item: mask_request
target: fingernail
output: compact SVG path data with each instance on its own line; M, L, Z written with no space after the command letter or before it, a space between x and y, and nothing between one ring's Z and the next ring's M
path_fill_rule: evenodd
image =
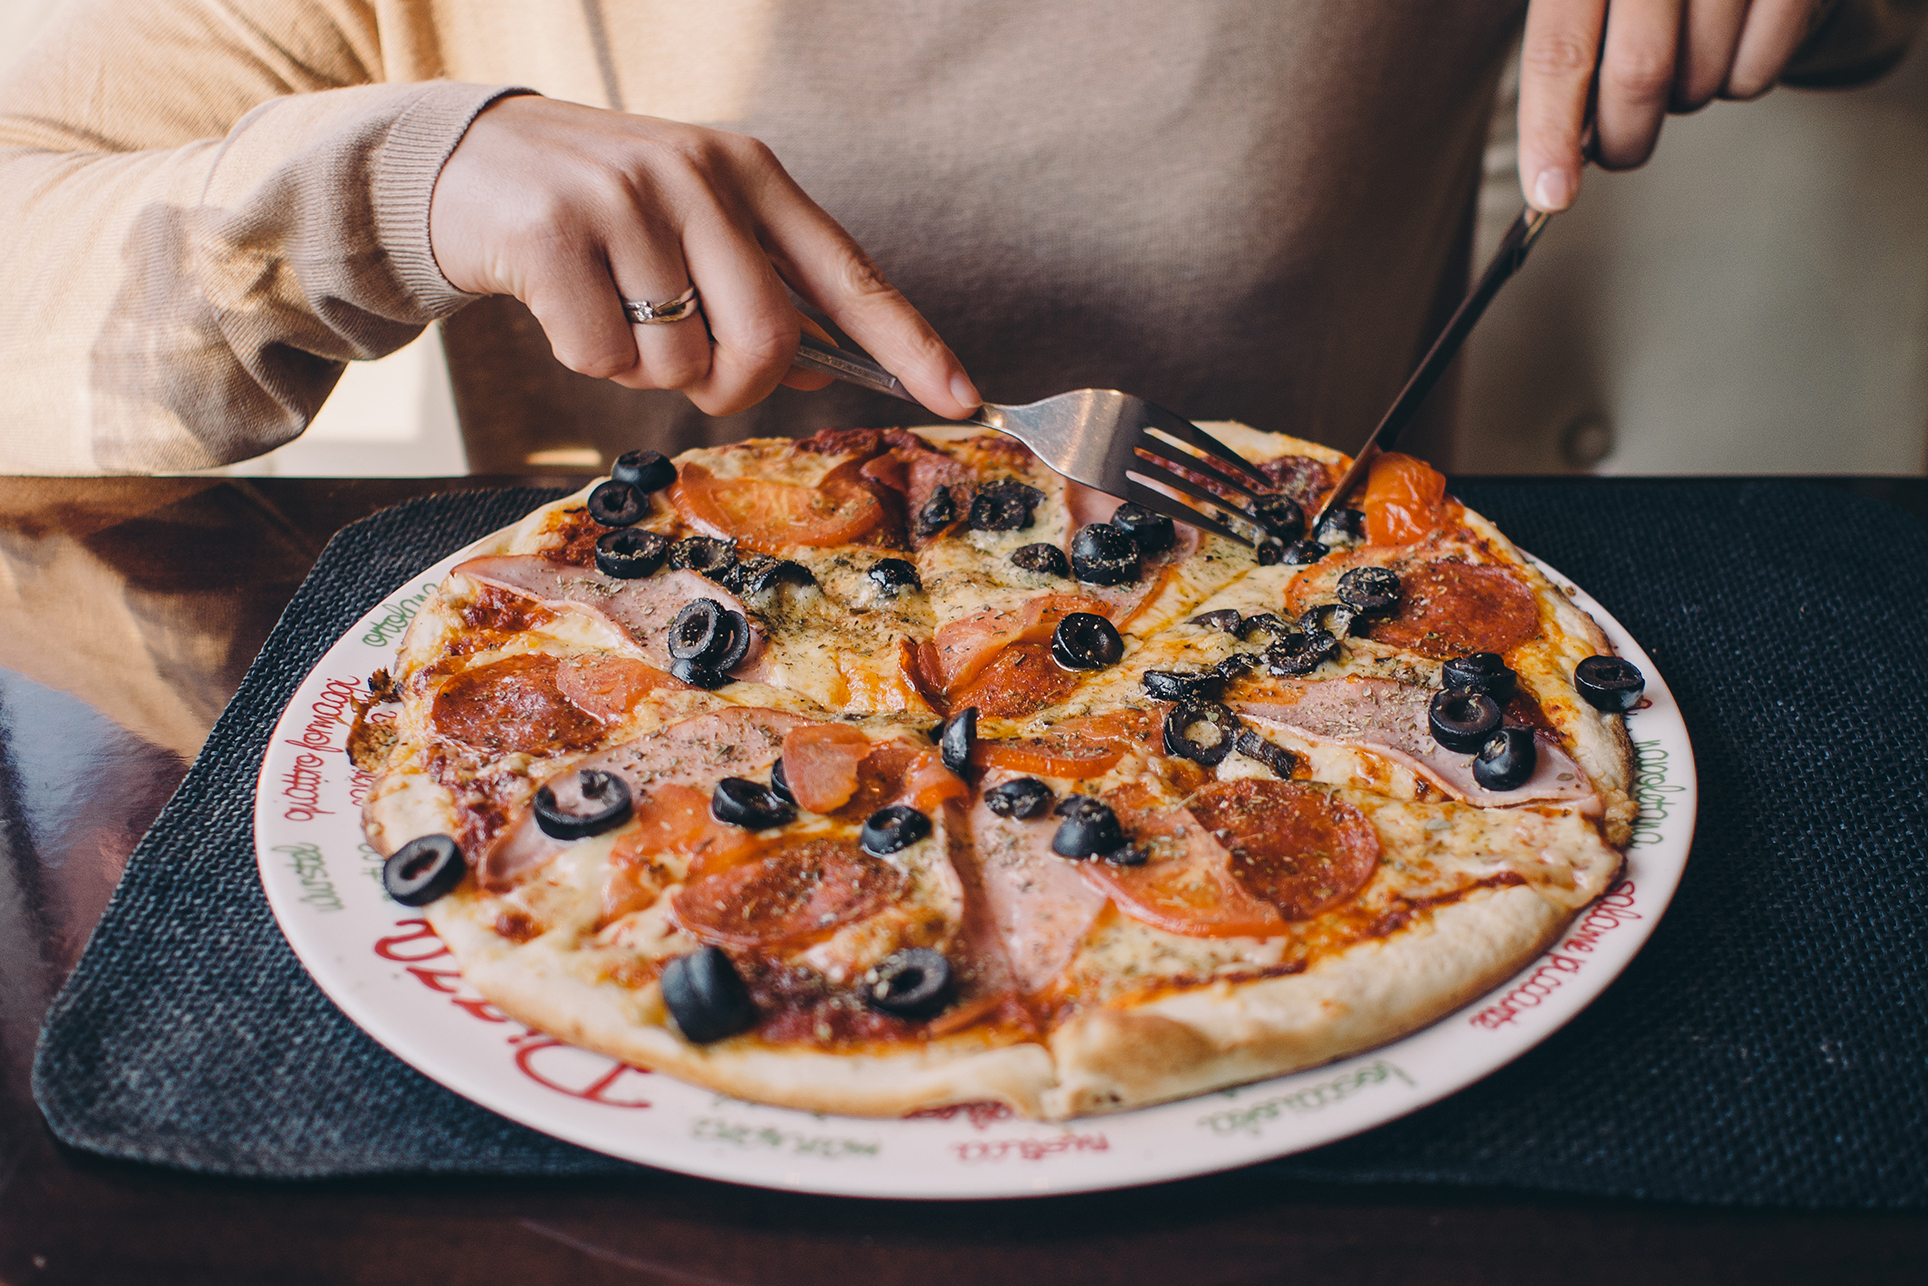
M1573 182L1568 173L1562 169L1550 168L1541 172L1535 182L1533 197L1534 204L1544 212L1557 212L1566 209L1573 199Z
M983 404L983 399L967 376L960 372L952 377L949 387L952 394L959 404L968 410L974 410Z

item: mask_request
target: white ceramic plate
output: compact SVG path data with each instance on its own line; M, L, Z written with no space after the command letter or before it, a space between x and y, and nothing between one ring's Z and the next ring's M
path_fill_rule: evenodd
M1305 1072L1147 1109L1056 1124L1029 1121L996 1104L955 1107L896 1121L834 1117L737 1101L577 1049L505 1017L468 985L418 912L389 901L381 886L381 858L363 841L358 816L368 781L344 753L352 700L373 670L391 665L405 625L462 552L428 569L359 620L310 673L276 727L261 772L255 807L259 870L270 904L294 951L326 994L357 1024L407 1063L456 1092L515 1121L586 1148L688 1174L775 1188L869 1197L989 1198L1116 1188L1212 1172L1297 1152L1372 1128L1441 1099L1509 1063L1573 1018L1623 970L1650 935L1673 895L1689 852L1697 801L1694 766L1685 726L1661 674L1632 638L1583 592L1575 597L1647 676L1646 704L1631 717L1641 810L1624 876L1548 951L1491 992L1420 1032L1371 1052Z

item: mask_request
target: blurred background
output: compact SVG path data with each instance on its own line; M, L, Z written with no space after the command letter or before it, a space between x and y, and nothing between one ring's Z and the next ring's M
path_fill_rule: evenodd
M1500 295L1459 359L1459 436L1453 459L1435 462L1457 473L1928 473L1928 132L1928 45L1869 89L1840 92L1778 90L1756 104L1717 103L1695 116L1669 120L1652 163L1627 175L1587 174L1580 202L1546 229L1526 269ZM385 359L353 366L304 437L266 456L218 472L242 475L453 475L468 471L438 338L434 331ZM1511 84L1496 105L1475 262L1482 263L1521 203L1514 168ZM0 50L18 50L58 0L0 0ZM531 472L597 472L596 453L559 446L527 460Z

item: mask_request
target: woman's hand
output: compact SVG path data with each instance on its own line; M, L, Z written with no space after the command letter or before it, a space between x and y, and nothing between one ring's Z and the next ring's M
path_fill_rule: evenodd
M1807 33L1817 0L1530 0L1522 47L1519 113L1519 164L1523 192L1534 207L1551 213L1567 208L1577 195L1582 165L1583 128L1597 69L1596 143L1592 155L1607 170L1629 169L1644 163L1652 152L1665 114L1693 112L1715 98L1752 99L1772 89Z
M822 310L938 414L961 419L982 401L956 357L844 230L803 192L764 145L746 136L528 96L501 99L475 119L436 180L429 218L432 252L449 283L472 294L511 294L532 309L559 360L572 370L638 389L681 389L706 414L738 413L767 396L778 384L820 389L828 378L791 368L801 325L819 333L794 307L785 285ZM703 313L672 324L631 325L621 300L669 301L693 284L699 289Z

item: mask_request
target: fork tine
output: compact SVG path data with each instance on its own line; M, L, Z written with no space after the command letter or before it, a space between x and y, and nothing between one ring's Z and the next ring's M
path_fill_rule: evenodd
M1169 472L1154 463L1141 458L1136 461L1132 471L1140 480L1176 491L1211 505L1238 529L1249 527L1263 536L1262 527L1248 514L1234 504L1180 475ZM1257 537L1242 537L1244 543L1256 547Z
M1254 548L1253 541L1221 523L1129 477L1126 482L1128 499L1144 507L1179 522L1185 523Z
M1149 403L1160 413L1154 427L1172 437L1197 448L1206 455L1223 471L1230 467L1259 487L1270 489L1273 485L1270 479L1230 448L1193 423Z
M1134 445L1135 449L1157 455L1167 461L1193 470L1206 476L1208 480L1236 491L1255 501L1261 497L1242 482L1214 466L1209 458L1191 454L1167 443L1145 431Z

